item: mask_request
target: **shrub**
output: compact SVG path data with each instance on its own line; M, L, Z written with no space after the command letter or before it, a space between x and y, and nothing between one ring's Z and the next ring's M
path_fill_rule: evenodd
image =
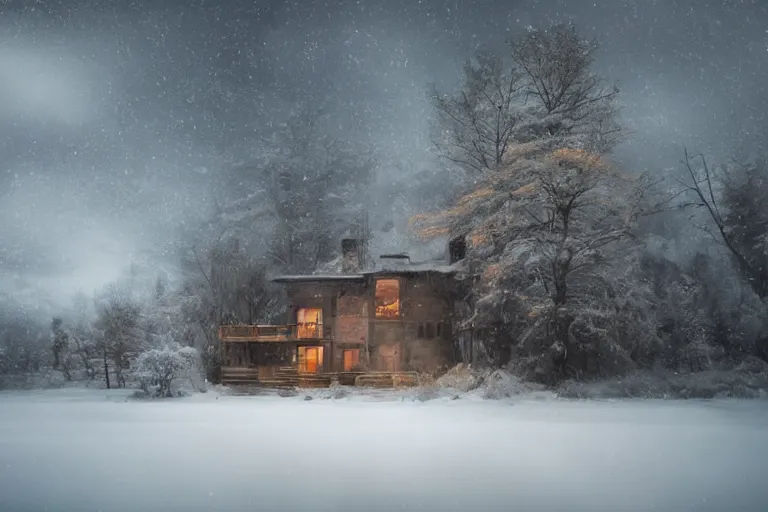
M198 355L197 350L191 347L183 347L175 343L163 347L148 350L140 354L136 361L136 369L142 388L146 393L161 397L167 397L172 396L171 386L174 379L184 372L192 368Z

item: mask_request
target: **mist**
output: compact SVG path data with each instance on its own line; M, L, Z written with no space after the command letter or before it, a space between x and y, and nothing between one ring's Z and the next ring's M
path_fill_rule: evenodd
M333 114L339 137L359 141L375 150L377 185L373 192L372 219L391 220L402 230L407 217L419 209L396 201L416 178L443 172L430 143L430 107L424 91L431 82L448 89L456 85L461 64L478 47L551 22L573 20L586 35L601 40L597 71L622 88L623 120L635 133L614 156L627 169L664 173L678 163L683 145L718 157L763 144L768 94L761 85L768 81L768 8L760 1L506 1L468 2L434 0L422 2L251 3L230 1L226 7L210 2L5 2L0 8L0 146L3 155L0 235L4 243L0 255L3 291L18 298L46 295L52 304L64 304L79 290L89 294L122 275L131 264L143 266L147 273L175 272L177 252L173 243L181 230L205 219L217 198L227 194L227 176L234 165L260 161L268 136L297 99L309 98ZM434 187L452 187L440 179Z
M501 510L763 510L766 499L768 352L768 1L759 0L303 0L295 2L239 0L0 0L0 424L0 509L83 510L222 509L378 509Z

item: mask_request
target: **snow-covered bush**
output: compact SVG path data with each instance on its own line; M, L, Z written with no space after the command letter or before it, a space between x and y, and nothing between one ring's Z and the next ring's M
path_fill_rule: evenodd
M496 370L489 375L485 380L483 384L483 397L489 399L500 399L513 397L528 394L535 391L542 391L544 387L528 382L526 382L504 370Z
M468 392L476 388L482 384L485 376L482 372L473 369L470 365L462 363L454 367L437 379L436 383L438 387L452 389L461 392Z
M169 344L161 348L150 349L140 354L136 360L136 373L140 380L142 389L146 392L159 397L173 396L171 386L174 380L184 372L193 368L198 355L198 351L191 347L183 347L177 344Z

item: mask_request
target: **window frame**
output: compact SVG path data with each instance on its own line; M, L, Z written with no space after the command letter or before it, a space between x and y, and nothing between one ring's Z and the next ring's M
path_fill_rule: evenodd
M321 307L297 307L295 315L296 321L296 335L297 339L318 339L323 338L324 327L323 308ZM314 331L315 336L307 336L309 329L307 326L313 324L313 322L299 322L302 312L313 311L317 311L317 322L314 322L315 326Z
M403 317L402 284L402 279L396 276L383 276L379 277L375 277L373 285L374 288L373 293L373 319L379 321L400 321ZM378 287L378 283L381 281L392 281L397 283L397 301L398 305L397 316L391 317L379 316L377 309Z
M344 372L350 372L354 371L355 367L360 367L360 356L361 348L343 348L342 351L342 368ZM346 353L356 354L354 358L355 362L350 369L346 368Z

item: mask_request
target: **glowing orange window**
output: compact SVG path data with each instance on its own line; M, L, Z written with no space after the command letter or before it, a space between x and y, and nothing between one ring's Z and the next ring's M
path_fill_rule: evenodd
M401 313L400 308L399 279L377 279L375 287L375 317L381 319L395 319L399 318Z
M350 349L346 350L343 350L343 364L345 372L350 372L357 368L359 364L359 349Z
M322 309L314 308L302 308L297 311L298 337L301 339L322 338Z

